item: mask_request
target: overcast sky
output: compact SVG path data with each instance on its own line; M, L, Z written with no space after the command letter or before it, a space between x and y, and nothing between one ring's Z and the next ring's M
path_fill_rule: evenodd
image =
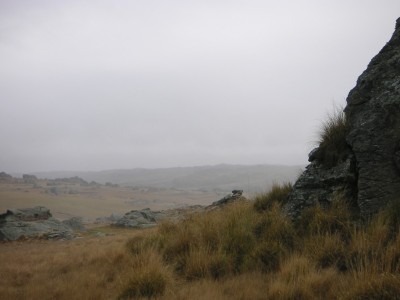
M314 147L320 124L334 104L343 106L348 93L371 59L391 37L400 11L400 0L272 1L243 0L181 1L177 0L73 1L0 0L0 171L23 172L54 170L96 170L143 167L147 168L220 164L306 164L308 152Z

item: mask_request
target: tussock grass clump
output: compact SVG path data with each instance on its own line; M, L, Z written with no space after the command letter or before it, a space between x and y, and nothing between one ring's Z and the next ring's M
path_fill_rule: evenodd
M167 283L166 277L161 273L155 270L151 270L144 272L142 272L132 277L130 281L126 285L124 290L118 299L126 299L142 297L154 297L162 295L164 293Z
M266 299L332 299L336 298L332 292L334 288L332 284L338 279L338 274L334 269L319 270L313 261L302 255L295 254L286 260L279 271L274 274L275 278L270 284Z
M254 201L254 208L259 212L267 210L271 208L273 204L274 203L285 204L287 200L288 194L292 191L293 187L291 183L289 182L288 182L281 185L277 184L274 184L269 192L256 196L255 200Z
M272 204L271 209L262 213L256 211L252 203L239 202L228 205L222 209L189 216L186 220L175 223L168 222L162 223L154 234L145 238L138 236L128 242L127 246L131 254L135 255L156 249L165 262L174 270L175 274L187 280L198 280L204 278L217 279L249 271L255 271L270 272L278 269L283 258L294 248L295 240L295 231L290 220L284 215L278 202Z
M328 114L327 119L323 122L322 127L320 131L319 144L319 148L316 157L324 166L328 167L332 167L336 165L345 159L348 153L349 147L346 141L346 136L348 132L348 125L345 114L342 107L338 107L334 109L333 113Z
M310 207L304 210L301 216L296 223L296 227L300 235L312 236L313 235L326 235L339 234L343 239L348 240L351 235L354 223L351 211L347 202L342 195L336 195L332 202L325 207L320 204Z
M282 212L282 207L277 203L275 203L270 210L266 211L261 214L257 215L258 219L255 225L254 232L258 240L265 241L273 241L278 242L286 248L293 249L295 245L296 239L296 231L291 220Z
M132 254L130 263L131 271L125 273L122 282L123 282L119 299L127 299L143 297L155 297L163 295L168 285L172 280L172 273L156 249L149 249L148 250ZM132 243L131 239L128 243Z
M217 279L222 277L232 272L230 260L226 253L219 251L215 252L210 249L199 248L197 249L193 249L186 258L185 263L185 275L186 279L191 280L199 279L204 278L210 278Z
M356 272L385 273L395 273L400 271L400 239L399 228L393 225L400 221L395 219L399 212L394 210L397 204L390 205L375 216L365 225L365 227L354 232L349 247L349 263Z
M304 253L314 261L315 261L318 267L323 269L333 267L340 271L346 271L348 268L346 258L347 260L347 248L345 243L341 236L337 234L328 234L324 235L317 235L313 236L305 241L304 249Z
M255 225L258 219L251 205L247 203L234 203L227 206L221 211L212 211L190 216L186 219L178 223L166 222L162 223L154 234L145 238L139 236L128 242L127 247L132 254L143 253L155 248L160 254L164 261L170 265L178 275L190 280L204 278L219 278L229 274L241 272L244 268L246 259L255 246L256 238L254 231Z
M365 274L365 277L356 278L354 281L354 285L350 286L348 290L343 298L347 300L379 299L386 300L400 299L400 276L397 274Z

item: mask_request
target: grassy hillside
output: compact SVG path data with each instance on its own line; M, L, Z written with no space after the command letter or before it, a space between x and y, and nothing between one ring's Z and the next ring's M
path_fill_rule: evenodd
M338 196L331 207L324 209L318 206L305 211L301 219L294 222L288 219L282 211L281 195L289 191L288 186L274 188L270 193L258 197L254 202L233 204L221 210L193 216L187 220L178 224L166 223L161 225L157 232L144 236L136 236L128 242L127 247L136 262L141 265L140 271L131 273L122 293L122 298L173 294L178 298L198 298L205 299L209 296L218 299L400 299L400 262L399 207L389 207L373 218L361 225L359 220L354 219L345 199ZM240 289L230 286L240 281ZM183 288L177 290L176 286L183 282ZM150 253L152 260L146 260Z
M317 206L306 210L298 221L289 220L282 210L282 197L290 190L290 185L274 186L270 193L260 195L252 201L235 203L216 210L191 215L179 223L168 221L151 230L119 231L115 229L98 229L113 234L102 238L91 236L90 232L82 239L60 242L36 241L0 244L0 259L3 263L0 278L1 298L8 299L70 299L79 294L81 299L149 298L166 299L400 299L400 261L399 206L393 205L369 220L363 222L356 220L343 197L338 196L330 207L324 208Z

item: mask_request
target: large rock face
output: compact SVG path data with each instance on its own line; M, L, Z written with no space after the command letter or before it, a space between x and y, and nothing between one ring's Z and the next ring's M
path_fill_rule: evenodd
M343 192L353 199L363 217L367 217L380 209L390 200L400 196L400 17L396 24L396 29L391 39L370 63L368 67L358 79L356 86L348 95L345 111L348 129L345 138L349 148L346 159L334 167L324 168L318 160L313 160L311 155L312 162L294 185L294 190L289 197L289 203L286 208L290 215L295 216L299 215L302 209L318 202L323 203L329 203L336 192Z
M367 69L359 78L356 86L350 93L347 100L346 114L350 129L347 140L356 158L358 175L358 203L361 213L365 215L375 212L389 200L400 195L399 157L400 143L400 17L397 21L395 33L390 41L370 63Z

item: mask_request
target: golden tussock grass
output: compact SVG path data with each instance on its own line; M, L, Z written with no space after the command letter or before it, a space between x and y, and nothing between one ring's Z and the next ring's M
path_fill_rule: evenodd
M0 258L2 271L0 273L0 299L113 299L121 288L122 277L129 269L132 260L125 248L126 241L132 232L127 235L126 231L121 232L116 235L99 238L91 237L67 241L54 241L34 240L18 242L4 243L0 244Z
M327 207L316 206L305 211L302 219L295 222L288 219L281 206L282 201L269 195L260 197L269 200L268 208L260 210L254 207L254 202L240 202L225 206L221 209L191 215L179 222L167 221L150 230L118 231L116 235L99 238L90 237L71 241L32 241L0 244L0 259L2 263L2 271L0 275L0 298L5 299L218 299L400 299L400 258L399 211L394 210L395 205L363 223L354 219L345 201L339 196Z
M254 202L242 202L229 205L220 210L194 215L179 223L164 223L150 235L140 238L140 252L143 256L149 248L158 252L163 261L163 268L168 267L173 281L165 289L162 299L321 299L396 299L399 288L400 244L398 213L394 212L392 207L382 212L363 224L355 219L345 199L339 194L330 205L312 207L305 211L302 218L294 222L288 219L282 209L283 190L288 194L291 190L287 187L275 187L269 194L258 196ZM131 253L139 253L133 245L128 243L127 247ZM269 204L259 205L263 200ZM253 279L247 282L247 278Z

